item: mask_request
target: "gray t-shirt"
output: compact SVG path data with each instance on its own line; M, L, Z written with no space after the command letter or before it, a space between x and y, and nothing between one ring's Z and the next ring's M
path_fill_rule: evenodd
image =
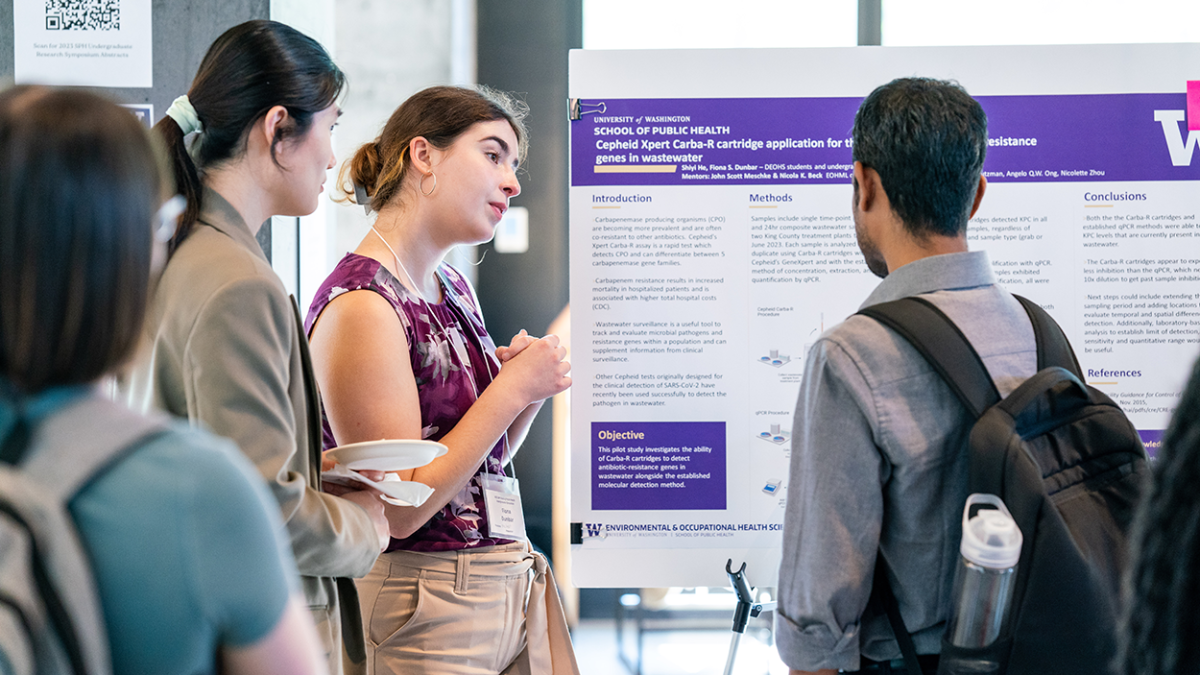
M966 492L968 462L961 452L973 420L943 380L904 339L870 318L856 315L828 331L810 350L796 407L778 592L777 637L779 653L790 667L803 670L859 669L860 655L879 661L900 657L887 617L868 611L877 552L883 555L894 575L893 590L919 653L938 653L949 609ZM920 294L949 316L978 351L1003 396L1036 371L1036 347L1031 323L1019 302L995 283L985 252L967 252L923 258L895 270L873 292L863 307Z
M290 594L298 591L297 574L277 508L256 470L229 441L180 425L130 454L72 501L70 508L93 567L108 632L115 673L196 674L218 672L217 646L243 647L261 640L278 624Z

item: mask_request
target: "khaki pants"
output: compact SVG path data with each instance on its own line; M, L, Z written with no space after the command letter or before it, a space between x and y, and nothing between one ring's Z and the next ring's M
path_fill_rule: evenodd
M360 623L357 595L352 581L348 579L301 577L301 583L309 603L309 609L320 641L319 647L326 658L330 675L362 675L366 672L363 654L363 628Z
M528 551L524 542L476 550L424 553L400 551L382 554L370 573L357 582L367 635L367 670L369 675L495 675L502 673L540 675L579 675L551 571L542 555Z

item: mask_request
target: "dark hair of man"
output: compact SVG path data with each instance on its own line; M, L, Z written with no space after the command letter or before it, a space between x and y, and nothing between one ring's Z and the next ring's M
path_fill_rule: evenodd
M0 375L24 394L35 393L52 386L92 382L128 359L141 334L149 286L152 249L152 221L163 196L162 164L143 125L130 112L92 93L20 85L0 94Z
M528 143L524 118L528 112L527 105L505 93L483 86L472 89L452 86L434 86L418 92L403 102L391 116L376 140L365 144L342 167L339 177L339 187L345 199L355 196L354 184L365 190L373 209L378 210L388 203L398 194L408 172L408 147L413 138L422 137L436 148L446 149L475 123L506 120L512 128L518 141L517 158L524 159Z
M154 127L165 141L179 192L187 198L187 208L169 245L171 254L189 234L201 211L202 173L239 156L245 151L249 128L275 106L285 106L290 122L277 129L271 145L272 159L279 143L300 138L309 130L314 115L332 105L345 87L345 76L318 42L288 26L274 21L252 20L229 29L212 44L202 61L187 96L203 128L190 155L181 128L171 117L165 117Z
M1159 675L1195 673L1200 662L1200 611L1200 517L1200 402L1200 361L1197 361L1168 429L1154 465L1152 484L1142 498L1133 531L1130 569L1125 584L1126 603L1120 636L1119 672L1134 675Z
M853 159L878 173L893 210L914 236L922 240L931 235L958 236L964 234L978 185L987 147L987 118L982 108L958 83L924 78L901 78L875 89L864 101L856 114L853 129Z

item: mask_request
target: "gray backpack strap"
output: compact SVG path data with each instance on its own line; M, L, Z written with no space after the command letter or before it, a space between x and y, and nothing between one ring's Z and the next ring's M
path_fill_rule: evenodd
M0 550L0 645L16 651L13 667L19 672L107 675L112 672L102 611L88 558L67 508L72 498L98 476L150 438L169 429L167 417L144 417L95 393L70 402L32 425L28 448L18 466L0 465L0 539L12 546Z
M169 429L169 419L161 414L147 416L135 412L124 405L94 394L75 401L49 416L35 427L31 440L31 447L20 467L26 475L35 478L65 504L96 476L142 440Z
M919 296L911 296L861 309L858 313L873 318L896 332L918 351L958 397L973 417L978 418L988 409L1000 401L1001 397L982 359L955 323L933 303Z

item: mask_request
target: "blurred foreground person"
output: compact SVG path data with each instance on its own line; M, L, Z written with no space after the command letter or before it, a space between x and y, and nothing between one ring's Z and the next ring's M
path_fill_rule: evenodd
M117 673L319 673L325 671L315 647L316 635L297 587L295 566L282 533L278 512L253 468L228 441L160 419L151 421L100 395L98 382L128 360L141 333L154 261L160 267L166 251L152 230L171 232L178 209L167 190L148 134L129 112L97 96L79 91L17 86L0 95L0 460L28 472L0 498L19 501L23 490L53 492L61 481L84 480L67 506L99 597L108 642L87 643L93 660ZM85 481L78 467L96 463L83 453L112 441L121 452ZM48 548L51 558L72 538L69 526ZM77 586L86 578L56 578L56 583ZM19 655L0 654L1 672ZM51 477L40 486L29 475Z
M1126 601L1119 672L1131 675L1171 675L1200 672L1200 611L1200 513L1200 388L1200 361L1197 360L1153 466L1153 482L1141 504L1136 518L1133 542L1133 560L1125 588Z

